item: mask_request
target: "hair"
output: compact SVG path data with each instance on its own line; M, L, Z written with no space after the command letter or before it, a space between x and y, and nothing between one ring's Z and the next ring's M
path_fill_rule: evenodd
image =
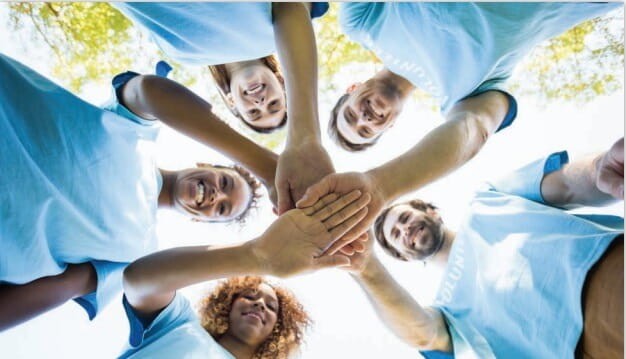
M271 284L261 277L255 276L246 276L244 277L234 277L220 282L214 290L199 302L199 315L202 327L217 341L229 329L229 317L234 300L243 292L251 288L257 289L260 284L264 283L272 287L278 297L279 307L276 323L270 335L259 345L252 359L264 359L287 358L296 351L304 341L304 331L312 324L308 315L292 293L286 289Z
M379 136L374 139L368 143L359 144L355 144L349 141L338 131L337 126L337 118L339 110L344 103L348 100L350 94L347 93L341 96L331 111L330 118L327 130L330 138L342 148L349 151L354 152L362 151L374 145L378 140Z
M426 213L428 209L436 211L437 207L430 203L417 199L410 201L396 204L386 208L379 214L374 223L374 233L377 241L387 254L404 261L409 261L409 258L405 255L397 250L394 246L389 243L385 236L383 229L384 223L390 210L397 206L405 204L410 206L415 209Z
M233 220L241 225L245 224L245 223L250 214L251 210L258 207L258 201L261 196L259 189L261 186L260 182L247 170L241 166L237 165L228 166L216 165L212 167L232 170L238 173L245 181L249 185L251 192L250 199L243 212Z
M220 95L233 115L240 119L245 125L254 131L260 133L271 133L278 129L283 128L287 121L287 114L286 112L281 122L277 125L273 127L261 127L255 126L245 121L243 117L235 107L230 105L226 98L231 92L230 85L230 75L227 70L225 64L221 64L217 65L212 65L208 66L210 72L216 84ZM275 74L279 81L284 86L284 80L280 66L275 55L271 55L258 59L265 65Z

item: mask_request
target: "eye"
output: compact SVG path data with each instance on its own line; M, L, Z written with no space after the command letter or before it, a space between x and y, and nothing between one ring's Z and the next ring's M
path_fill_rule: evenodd
M228 183L227 178L226 180L226 176L221 176L220 181L220 186L221 190L224 190L226 187Z
M405 212L406 213L404 213L400 216L399 221L400 223L404 224L408 221L409 217L409 214Z
M275 110L279 103L279 101L278 100L274 100L270 102L268 107L272 110Z
M271 304L266 307L268 307L270 311L275 312L277 311L277 309L275 305Z
M221 202L218 208L218 214L221 216L223 216L226 210L226 206L222 203Z

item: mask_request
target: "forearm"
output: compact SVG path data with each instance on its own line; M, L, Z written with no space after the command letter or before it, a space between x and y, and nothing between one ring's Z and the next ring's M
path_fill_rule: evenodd
M54 276L45 277L22 285L0 285L0 332L20 324L63 304L69 300L88 294L96 290L97 284L97 277L93 267L89 262L75 265L69 265L64 273Z
M178 131L216 150L245 167L265 183L273 183L278 155L255 143L231 128L211 111L211 105L185 87L173 81L155 76L147 75L136 77L130 80L123 89L122 95L124 104L134 113L148 119L158 119Z
M263 270L254 257L249 243L217 247L200 246L175 248L157 252L139 259L128 266L124 272L124 290L129 303L144 313L158 310L167 305L177 290L190 285L219 278L249 274L262 275Z
M321 142L321 137L319 125L317 90L317 57L315 37L308 9L303 3L273 3L272 7L275 39L278 56L282 67L286 85L288 117L288 145L309 141Z
M409 345L424 350L432 350L451 351L451 346L445 323L439 311L429 308L424 308L411 297L409 293L396 282L377 259L372 259L360 275L352 275L357 282L365 292L376 312L386 326L398 337Z
M465 116L447 122L433 130L411 149L402 155L368 172L375 180L385 198L387 204L401 196L419 189L459 168L477 154L486 142L490 134L481 124L479 120L471 116Z
M560 169L550 173L543 178L541 185L541 192L545 202L551 205L564 208L574 208L582 206L601 206L609 204L618 200L608 194L600 191L597 187L596 180L599 161L603 154L593 156L589 156L565 165Z

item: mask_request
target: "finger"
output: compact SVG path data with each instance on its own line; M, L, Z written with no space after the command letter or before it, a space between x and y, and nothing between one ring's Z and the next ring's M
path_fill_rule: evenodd
M315 184L308 188L303 196L295 205L299 208L310 207L315 203L322 197L327 194L333 192L334 182L334 174L330 174Z
M312 206L304 208L303 207L303 212L307 215L312 215L329 204L337 200L340 196L335 193L331 193L323 197Z
M360 238L350 243L350 245L355 252L360 253L364 252L365 248L365 247L364 243L359 240Z
M314 260L316 269L330 268L334 267L343 266L349 266L351 263L349 257L339 254L327 256L317 258Z
M360 222L366 216L368 212L368 208L366 207L360 210L354 215L342 223L331 230L330 231L331 238L336 239L340 239L333 242L329 249L325 252L332 255L336 253L338 249L355 240L359 236L354 236L351 238L345 237L344 234L350 230ZM332 248L334 252L329 252L330 248Z
M348 230L340 239L336 241L324 251L324 254L334 254L342 247L347 243L351 243L357 239L359 239L362 234L367 232L367 231L375 218L375 216L370 215L366 215L363 220L356 224L353 228ZM348 226L348 222L345 222L342 225ZM334 230L338 229L340 227L336 227Z
M344 255L352 256L355 252L355 250L353 249L351 244L348 244L340 249L340 252Z
M337 213L343 208L347 206L358 199L361 195L360 190L354 190L349 193L345 195L340 197L334 201L319 209L312 217L318 221L322 221L326 220L330 217ZM330 226L326 226L327 228L331 228Z
M276 207L272 207L272 212L276 215L278 216L279 214L279 212L277 208Z
M370 194L366 193L360 197L355 201L353 201L348 205L344 207L340 210L324 221L325 227L331 229L342 223L347 219L351 217L360 210L366 206L370 202L371 198ZM342 199L351 195L343 196ZM330 208L333 206L331 205L325 208ZM335 203L340 202L341 198L340 200Z
M281 215L290 209L294 208L293 203L291 196L289 183L286 181L282 181L284 182L279 183L277 187L278 193L278 214Z

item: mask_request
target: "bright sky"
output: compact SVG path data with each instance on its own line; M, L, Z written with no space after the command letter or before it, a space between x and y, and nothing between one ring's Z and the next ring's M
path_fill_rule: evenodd
M494 136L475 159L463 168L407 198L419 197L433 202L441 208L444 221L453 229L459 223L475 188L484 180L500 176L541 156L565 149L569 150L571 160L581 155L605 150L624 133L624 91L620 91L608 97L600 97L585 106L555 102L541 108L531 97L518 97L519 113L516 121L510 128ZM301 358L416 358L416 352L395 338L380 322L360 289L348 275L338 270L329 270L287 280L283 283L295 292L315 321L315 326L309 334ZM16 328L0 334L0 356L7 358L112 358L120 353L128 338L128 324L118 297L94 322L89 322L85 313L75 303L69 303ZM321 123L324 143L338 171L364 171L399 155L416 143L426 132L441 123L441 116L410 102L395 125L373 149L361 154L347 153L331 143L325 134L327 116L338 93L320 94ZM166 211L159 212L158 236L162 248L188 245L230 243L254 239L275 219L268 201L265 196L246 226L193 223L177 213ZM182 168L194 165L196 161L232 163L220 155L163 127L158 143L160 165L167 168ZM418 263L400 263L378 251L379 256L398 281L421 303L429 304L437 288L439 274ZM51 78L46 52L42 47L34 53L25 51L19 44L26 38L12 32L6 24L6 4L0 4L0 51L21 61ZM333 80L338 89L344 89L354 80L365 80L375 68L370 65L348 67ZM80 96L96 104L107 98L110 89L103 86L91 88ZM202 284L182 290L194 304L211 284ZM601 210L607 213L623 215L623 203ZM214 98L204 85L193 89L206 98ZM132 70L149 73L153 68L139 67Z

